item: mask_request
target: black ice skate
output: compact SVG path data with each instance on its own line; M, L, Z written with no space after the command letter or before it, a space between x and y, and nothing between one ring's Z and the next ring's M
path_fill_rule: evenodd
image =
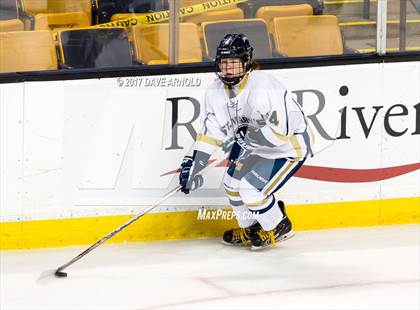
M250 236L252 232L253 231L257 230L262 229L259 223L258 223L246 228L235 228L224 232L222 243L227 245L242 246L240 245L246 246L251 245Z
M292 228L292 224L290 220L287 216L284 205L283 201L278 201L278 205L283 214L283 218L277 226L273 230L269 231L265 231L261 228L257 230L252 231L250 238L251 244L251 250L258 250L266 248L269 246L275 247L276 241L282 241L286 240L290 238L294 235Z

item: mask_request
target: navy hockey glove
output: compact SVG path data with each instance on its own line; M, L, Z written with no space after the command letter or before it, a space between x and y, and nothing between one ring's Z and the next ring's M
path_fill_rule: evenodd
M181 191L185 193L185 194L189 194L190 190L195 190L203 185L203 177L198 174L206 165L210 156L210 155L203 152L198 151L194 151L194 156L185 156L181 164L179 178L179 183L181 187Z

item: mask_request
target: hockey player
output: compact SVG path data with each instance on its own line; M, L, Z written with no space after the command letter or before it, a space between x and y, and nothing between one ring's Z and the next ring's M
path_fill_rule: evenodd
M288 91L278 80L266 73L259 71L257 63L251 58L253 50L247 37L242 34L227 34L218 46L216 56L216 74L218 78L206 91L204 106L202 112L203 129L197 136L192 156L185 156L181 165L180 184L185 195L202 184L202 178L198 173L205 167L212 153L219 147L230 145L231 149L229 158L230 164L224 179L225 190L237 218L239 227L226 231L223 236L224 243L234 245L251 245L252 249L261 249L275 244L276 240L283 240L293 235L291 223L286 214L283 202L277 201L274 195L302 165L307 157L312 154L308 126L304 113Z

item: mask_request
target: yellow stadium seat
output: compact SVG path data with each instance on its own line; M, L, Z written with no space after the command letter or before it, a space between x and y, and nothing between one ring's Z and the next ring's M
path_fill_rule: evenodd
M56 70L58 64L56 51L51 31L20 31L18 32L8 32L0 33L0 62L0 72L14 72L29 71L52 70Z
M38 14L39 13L45 13L49 12L48 7L48 0L21 0L22 6L23 11L29 14L34 15Z
M92 8L91 0L22 0L22 7L23 11L30 15L35 16L35 22L34 29L45 29L64 28L62 25L68 24L72 27L79 25L76 27L84 27L86 24L85 20L87 16L88 21L87 25L91 25L91 12ZM36 16L39 14L48 14L48 17L44 16L37 20ZM69 13L66 15L57 15L55 18L54 14L62 14L65 13ZM57 27L45 26L50 24L53 25L57 25ZM42 24L39 26L35 25L38 21ZM61 17L63 21L58 21Z
M243 11L239 8L230 8L232 9L219 10L207 12L200 14L185 17L181 20L184 22L189 22L197 24L199 27L199 35L201 39L203 36L201 26L202 22L222 21L236 19L243 19L244 17Z
M135 17L139 17L143 15L147 15L149 13L116 13L118 14L113 14L111 17L111 21L113 22L119 20L131 18Z
M138 61L149 64L159 64L168 63L169 47L169 24L144 24L132 27L133 41L135 55ZM202 53L196 24L190 23L179 23L179 50L178 54L180 63L195 62L202 62Z
M51 12L59 13L70 12L84 12L90 16L92 8L92 4L91 0L48 0L49 10Z
M88 15L84 12L72 12L68 13L40 13L35 16L35 30L55 30L71 28L77 28L86 27L90 26L90 19Z
M85 12L90 14L91 10L91 0L21 0L22 4L22 9L26 12L35 15L41 13L54 13L77 12Z
M274 33L273 23L272 22L275 17L299 16L302 15L313 15L313 9L311 5L307 4L300 4L296 5L292 5L272 6L267 6L261 7L257 10L256 14L256 18L264 19L268 26L268 30L270 33Z
M201 59L197 58L193 58L187 59L189 58L179 59L179 63L190 63L201 62ZM168 64L168 60L167 59L165 60L152 60L147 63L149 65L167 64Z
M23 31L24 29L24 25L22 21L18 19L14 19L10 20L0 20L0 32L6 32L19 31Z
M233 8L231 9L211 11L195 15L187 16L183 17L183 22L189 22L194 23L199 25L204 22L216 21L220 21L234 19L243 19L244 17L243 11L239 8Z
M276 50L280 53L285 54L289 57L320 56L325 55L339 55L343 54L343 42L336 16L330 15L317 15L315 16L304 16L278 17L273 19L274 31L274 35Z

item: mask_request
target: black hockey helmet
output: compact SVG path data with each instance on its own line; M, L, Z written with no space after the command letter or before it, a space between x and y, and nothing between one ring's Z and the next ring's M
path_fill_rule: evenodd
M219 45L216 52L216 74L220 80L224 83L231 86L239 83L243 78L245 74L251 70L251 65L253 48L252 48L246 35L242 34L227 34L222 40ZM221 71L220 67L220 63L222 58L239 58L242 62L244 74L238 77L226 77Z

